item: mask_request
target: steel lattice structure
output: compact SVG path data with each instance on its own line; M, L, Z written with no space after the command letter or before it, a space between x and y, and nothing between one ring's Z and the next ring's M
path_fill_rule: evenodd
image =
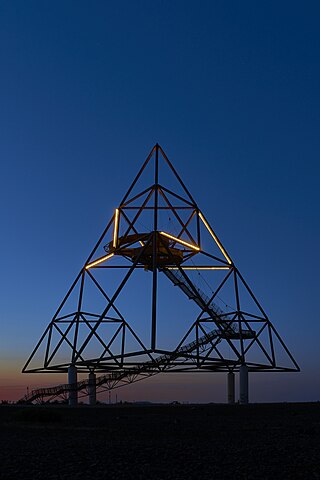
M162 372L236 371L245 363L251 371L299 371L298 365L216 234L161 147L157 144L153 148L66 295L23 368L23 372L66 373L69 366L74 364L79 372L107 373L106 382L130 382L130 378L139 379ZM159 311L168 301L159 302L159 291L163 286L166 293L170 285L174 286L172 298L186 299L192 315L185 309L178 320L174 308L165 315L166 322L171 323L160 339L158 334L162 320ZM210 293L204 293L195 280L195 276L210 287ZM219 304L221 296L229 298L224 308Z

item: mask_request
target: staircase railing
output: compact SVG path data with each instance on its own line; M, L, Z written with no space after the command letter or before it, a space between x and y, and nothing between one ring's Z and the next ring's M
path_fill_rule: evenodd
M165 268L161 268L162 272L191 299L197 303L200 307L208 310L221 327L224 321L223 332L218 329L211 330L204 335L186 345L180 347L172 352L161 355L152 360L128 369L121 370L97 377L96 380L96 386L101 386L104 384L112 382L118 382L130 376L138 375L145 372L161 371L160 366L166 364L170 365L170 362L178 358L181 354L190 353L198 347L204 347L213 340L217 339L216 343L219 343L224 335L230 336L239 334L239 328L237 323L232 321L232 318L226 313L216 304L202 291L193 284L189 285L181 272ZM57 396L75 390L79 391L89 388L89 380L84 380L75 384L63 384L52 387L42 388L33 390L23 397L22 402L31 402L39 398ZM250 331L241 329L243 337L252 335Z
M225 312L213 301L199 288L193 285L190 280L191 285L187 282L185 278L179 270L173 270L166 268L161 269L165 275L171 280L173 284L179 287L185 294L202 308L206 308L213 314L214 318L220 321L225 319L227 328L233 330L234 332L238 332L238 326L236 322L232 322L232 318Z
M143 372L147 372L154 369L158 369L162 365L169 363L183 354L190 353L198 347L196 346L202 347L206 345L216 338L220 341L218 338L220 332L217 330L212 330L199 337L198 341L193 341L179 348L172 352L158 356L156 359L149 361L131 368L118 371L103 375L96 378L96 386L100 386L106 383L119 381L130 375L137 375ZM27 402L31 402L39 398L57 396L75 390L80 391L88 388L90 384L90 380L83 380L74 384L62 384L52 387L46 387L33 390L24 396L20 401Z

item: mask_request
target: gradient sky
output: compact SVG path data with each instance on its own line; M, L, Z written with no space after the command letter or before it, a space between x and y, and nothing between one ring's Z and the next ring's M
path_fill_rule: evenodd
M20 375L22 366L146 156L156 141L161 144L296 358L302 370L299 374L265 374L251 376L251 399L255 401L319 400L319 314L317 308L319 289L319 242L320 64L319 3L314 1L298 2L159 1L57 1L53 2L5 0L0 3L0 74L1 236L2 265L1 276L0 398L19 398L29 386L57 383L65 378ZM225 377L220 375L164 376L119 391L117 396L129 400L225 401Z

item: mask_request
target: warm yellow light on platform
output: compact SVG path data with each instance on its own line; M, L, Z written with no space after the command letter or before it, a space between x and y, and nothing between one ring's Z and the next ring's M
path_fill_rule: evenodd
M88 264L85 268L88 269L93 267L107 260L113 256L115 255L112 253L100 258L93 262Z
M115 212L114 226L113 241L113 247L116 248L117 246L118 235L119 217L119 209L116 209Z
M226 252L222 245L216 236L207 222L201 212L199 212L199 216L202 221L213 238L224 256L230 265L232 262L230 258Z
M179 268L180 267L165 267L169 270L178 270L181 268L183 270L230 270L231 267L225 266L217 266L199 267L186 267L182 266Z
M143 248L145 245L140 239L139 241L140 244Z
M188 247L195 250L200 251L200 249L199 247L188 243L167 233L165 232L160 232L160 234L169 238L175 241L176 242Z

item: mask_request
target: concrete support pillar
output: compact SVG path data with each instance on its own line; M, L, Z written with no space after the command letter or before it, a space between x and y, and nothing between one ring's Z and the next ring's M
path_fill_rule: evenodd
M235 402L235 376L234 372L229 372L227 375L227 394L228 404L234 404Z
M96 405L96 376L92 371L90 374L89 372L88 385L89 401L89 405L92 406Z
M248 379L248 368L246 364L242 364L239 369L240 383L240 404L247 404L249 401Z
M68 369L68 384L71 385L75 385L77 382L77 367L74 365L70 365ZM76 389L77 388L71 388L69 392L69 406L73 406L77 405L78 401L78 393Z

